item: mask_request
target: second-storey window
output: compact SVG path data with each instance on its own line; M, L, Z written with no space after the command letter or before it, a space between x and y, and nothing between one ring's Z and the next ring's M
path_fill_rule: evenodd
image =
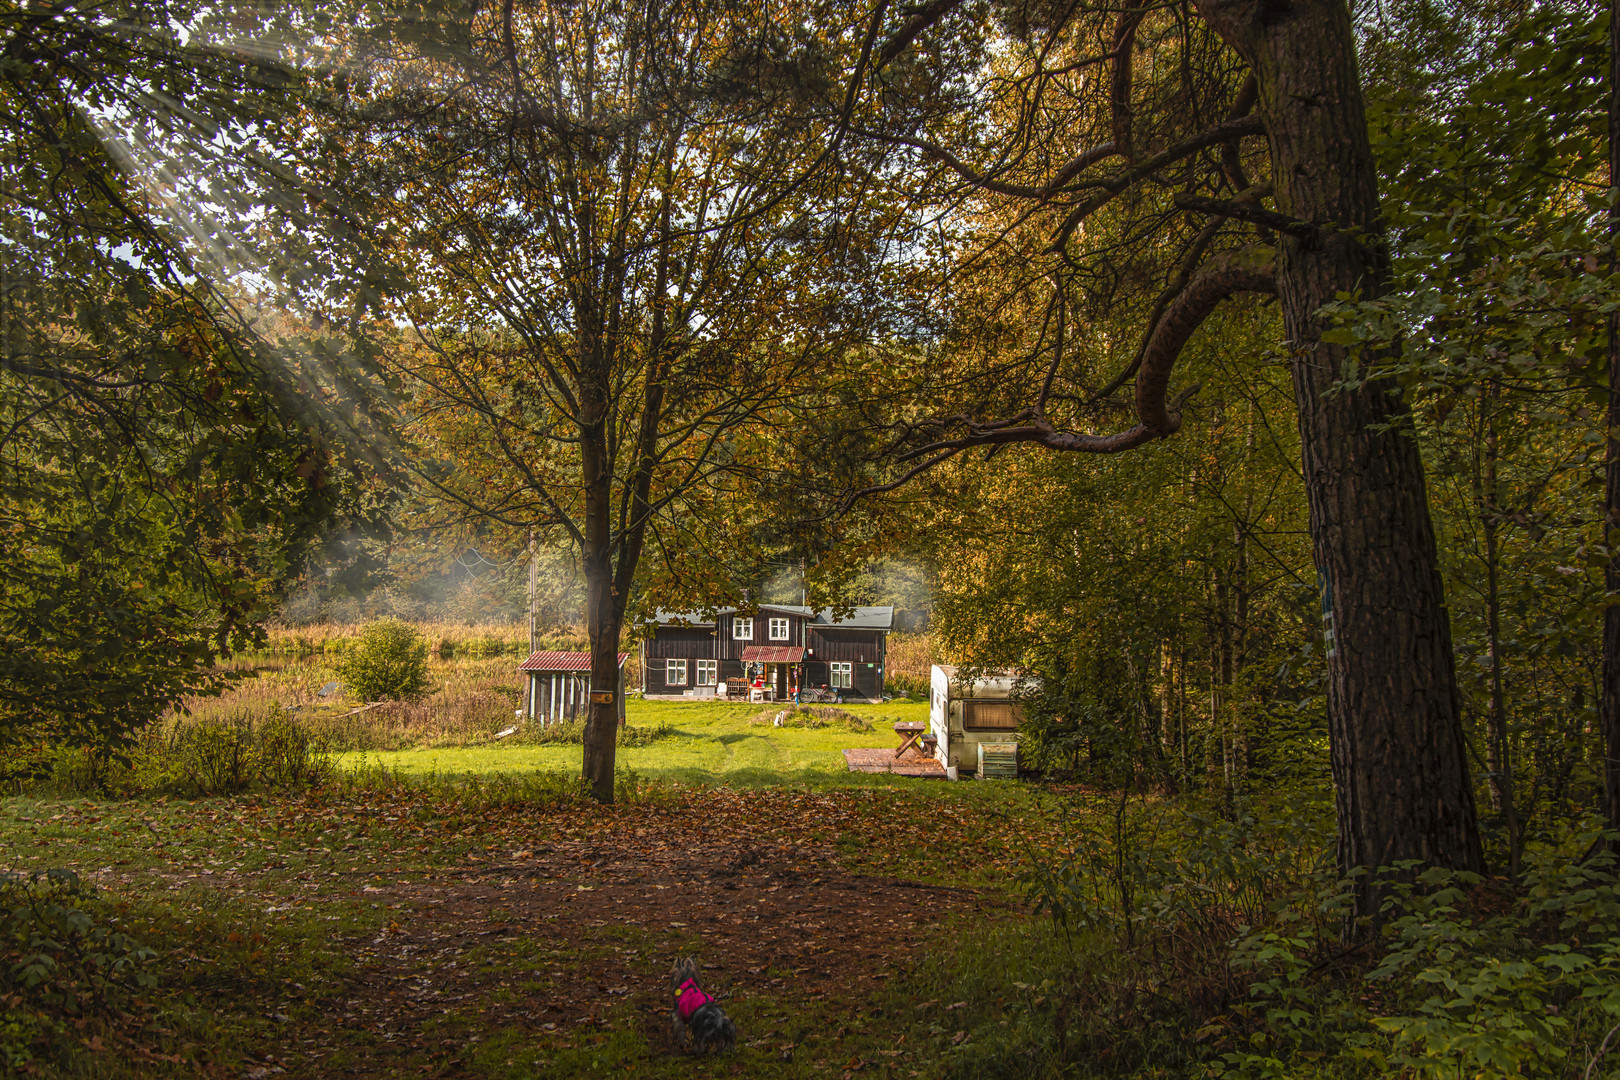
M711 686L717 683L717 662L713 660L700 660L696 660L696 679L694 685L701 686Z
M785 618L770 618L769 623L769 639L773 641L784 641L789 640L789 620Z
M669 659L666 663L666 684L672 686L684 686L687 682L687 661L683 659Z
M753 640L753 618L734 618L734 640Z
M831 662L830 666L830 685L834 688L852 688L853 663L849 662Z

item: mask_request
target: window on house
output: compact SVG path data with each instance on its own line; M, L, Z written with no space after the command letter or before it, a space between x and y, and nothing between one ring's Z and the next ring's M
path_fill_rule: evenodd
M687 661L683 659L671 659L666 661L666 684L672 686L684 686L687 682Z
M784 641L789 640L789 620L785 618L770 618L769 623L769 639L775 641Z
M753 618L735 618L733 625L734 640L753 640Z
M830 684L832 688L852 688L853 662L833 662L829 664L830 672Z
M717 673L717 660L697 660L696 665L696 680L694 685L703 686L712 686L718 682Z

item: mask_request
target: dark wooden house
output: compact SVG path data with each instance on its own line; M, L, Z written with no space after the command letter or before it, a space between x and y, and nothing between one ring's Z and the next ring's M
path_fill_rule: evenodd
M877 700L883 695L887 636L893 624L893 607L863 607L842 618L801 606L763 605L749 613L727 608L708 618L700 613L658 612L654 633L642 646L643 691L650 695L712 696L723 682L729 697L738 697L753 685L768 689L773 700Z

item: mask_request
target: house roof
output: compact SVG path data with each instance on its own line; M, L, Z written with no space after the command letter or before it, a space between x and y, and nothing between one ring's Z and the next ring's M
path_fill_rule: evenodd
M835 619L831 615L831 609L823 609L815 613L815 623L835 628L888 630L892 628L894 610L893 606L866 606L855 608L849 616Z
M803 647L783 646L767 646L749 645L742 650L741 661L746 662L779 663L797 663L803 660L806 651Z
M713 629L716 625L714 619L705 619L699 612L678 612L658 610L653 613L653 621L660 626L674 625L678 624L685 627ZM725 609L729 611L734 609Z
M984 670L976 677L971 679L958 676L958 668L954 665L933 665L933 671L942 674L946 679L948 697L953 700L974 698L987 699L1011 698L1022 682L1026 684L1037 680L1032 673L1015 668Z
M585 672L591 670L591 654L586 652L540 650L533 653L519 665L519 671L540 671ZM618 656L618 664L621 668L630 654L622 651Z
M798 605L761 604L758 609L759 613L783 613L806 617L811 624L819 627L839 629L871 629L888 630L892 628L894 610L893 606L870 606L856 607L847 617L835 618L831 608L815 609ZM714 618L706 618L702 612L677 612L660 610L654 613L654 621L661 626L678 624L698 628L711 628L715 626ZM736 614L738 610L735 606L717 610L716 615Z

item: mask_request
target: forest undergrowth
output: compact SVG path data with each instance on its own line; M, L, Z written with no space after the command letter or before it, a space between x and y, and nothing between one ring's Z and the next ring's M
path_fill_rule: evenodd
M1054 1003L1050 1026L1032 1022L1004 1035L1000 1050L981 1038L972 1076L1017 1075L994 1064L1016 1051L1054 1075L1258 1077L1595 1077L1620 1075L1620 1061L1611 1056L1620 1022L1620 885L1608 854L1589 859L1598 830L1571 825L1528 845L1518 881L1407 865L1382 869L1382 914L1375 924L1349 924L1350 889L1332 865L1330 809L1304 797L1233 802L1197 799L1141 800L1075 789L1060 798L1061 845L1035 854L1023 881L1028 899L1050 918L1062 947L1040 995Z
M884 1076L1017 1077L1611 1077L1620 1074L1611 1036L1620 1018L1620 886L1606 860L1580 861L1595 835L1574 826L1528 845L1520 881L1429 871L1412 881L1392 875L1381 925L1346 943L1344 890L1331 865L1327 807L1307 797L1258 801L1117 793L1043 782L734 790L621 775L614 808L596 805L575 776L544 774L412 778L377 768L327 775L311 791L265 790L234 798L6 799L4 832L6 1067L18 1075L132 1075L112 1060L120 1049L149 1076L343 1063L365 1075L398 1075L429 1064L460 1076L586 1075L602 1061L639 1075ZM710 1062L669 1053L654 1013L663 963L678 950L696 949L745 1026L737 1058ZM436 912L459 951L415 949L410 913ZM796 943L792 961L744 960L778 936ZM584 992L583 1021L552 1013ZM562 934L556 915L591 912ZM878 908L851 899L894 894ZM609 959L614 979L587 975ZM407 987L404 1002L375 988Z

